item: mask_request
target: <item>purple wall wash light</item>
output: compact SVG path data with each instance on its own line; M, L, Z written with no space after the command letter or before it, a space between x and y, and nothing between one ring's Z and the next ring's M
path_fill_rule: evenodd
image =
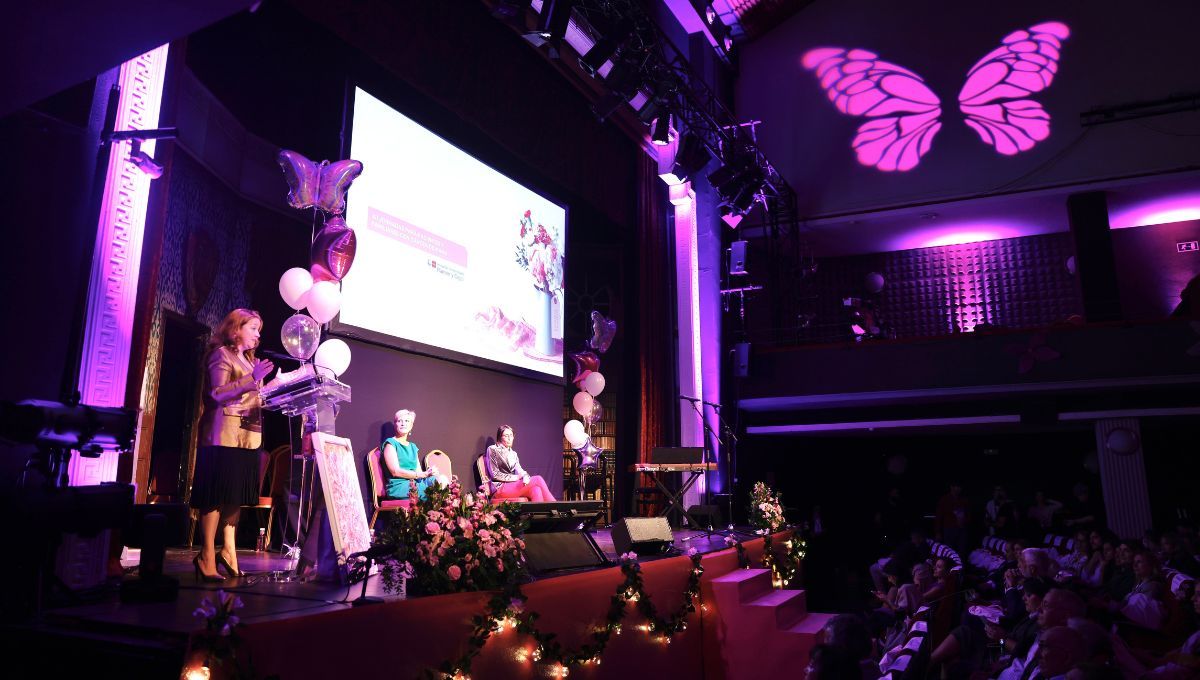
M860 163L887 172L912 170L932 147L932 140L941 127L941 101L914 71L882 60L870 50L823 47L806 51L801 60L802 66L816 74L830 101L845 115L869 118L858 129L852 144ZM1062 43L1069 35L1069 28L1061 22L1047 22L1008 34L1000 45L972 66L957 99L966 124L978 133L982 141L1004 156L1029 150L1050 135L1050 116L1040 104L1028 97L1049 87L1057 71Z
M1200 219L1200 191L1166 196L1130 205L1112 212L1110 219L1111 229L1120 229L1180 222Z

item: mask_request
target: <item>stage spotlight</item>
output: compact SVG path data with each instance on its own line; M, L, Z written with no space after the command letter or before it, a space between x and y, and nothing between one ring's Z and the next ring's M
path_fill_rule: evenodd
M536 46L548 45L548 55L556 60L559 56L558 46L566 32L576 0L544 0L542 6L535 29L524 36L527 41Z
M592 107L593 111L600 121L604 121L624 103L635 95L640 84L640 73L638 61L627 58L622 58L615 61L604 81L610 89L608 93L595 102Z
M690 179L707 165L711 157L702 140L694 134L688 134L683 136L677 149L674 161L673 174L676 180L672 183L680 183Z
M126 451L132 447L138 415L131 409L64 404L59 402L36 400L27 400L17 403L0 402L0 438L16 443L28 443L43 446L71 448L88 457L95 457L106 451Z
M641 75L639 62L631 56L621 58L614 62L604 81L612 91L621 94L627 100L633 97L641 83Z
M733 196L755 168L753 157L735 157L723 161L723 165L707 176L710 183L722 198L728 199Z
M580 67L594 79L603 65L615 54L620 43L618 39L608 36L604 36L593 45L579 60Z
M172 127L158 129L136 130L126 130L105 133L104 144L126 141L131 142L129 161L152 179L158 179L163 173L163 166L157 162L141 149L142 142L149 139L174 139L177 134L177 129Z
M707 24L712 25L718 19L718 15L716 10L712 4L708 4L705 9L705 19Z
M131 148L129 158L130 162L153 180L161 177L164 171L163 166L147 154L140 148L142 139L134 139L131 143Z
M505 22L517 28L524 29L525 25L524 18L525 12L531 4L531 0L500 0L494 7L492 11L492 16Z
M633 29L632 24L624 19L612 24L600 24L593 22L593 26L598 30L600 37L592 46L579 60L581 68L594 78L605 63L611 59L615 59L618 50L631 34ZM601 20L597 18L597 23Z
M669 145L675 139L674 131L671 127L671 114L668 109L662 113L656 118L652 127L651 140L653 144L661 146Z

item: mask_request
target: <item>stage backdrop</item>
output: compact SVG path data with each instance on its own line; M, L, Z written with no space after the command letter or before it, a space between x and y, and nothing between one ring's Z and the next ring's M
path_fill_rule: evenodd
M495 429L502 423L512 425L516 434L515 449L520 453L522 464L530 474L543 476L551 490L558 495L562 488L562 411L563 387L348 339L352 352L352 364L340 378L353 388L353 402L342 407L337 419L337 434L351 439L363 479L364 496L370 504L370 490L362 457L394 432L391 418L400 407L415 411L417 415L411 439L419 445L422 457L436 448L445 451L452 459L453 471L467 487L475 486L474 461L495 439Z

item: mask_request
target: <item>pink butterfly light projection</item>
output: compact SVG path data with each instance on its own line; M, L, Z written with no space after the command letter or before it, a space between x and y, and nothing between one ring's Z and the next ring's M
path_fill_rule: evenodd
M808 50L802 57L803 68L814 71L829 99L842 114L869 119L860 126L852 143L860 163L887 172L912 170L931 149L933 138L941 127L941 101L917 73L878 58L875 53L861 49L825 47ZM957 99L966 124L1001 155L1014 155L1032 148L1050 135L1050 114L1029 96L1049 87L1057 71L1062 42L1069 36L1068 26L1059 22L1048 22L1013 32L1004 38L1001 45L978 61L970 70Z

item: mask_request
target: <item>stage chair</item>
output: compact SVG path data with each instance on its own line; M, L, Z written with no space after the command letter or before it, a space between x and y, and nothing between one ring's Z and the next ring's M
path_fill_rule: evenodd
M401 500L385 499L383 495L386 489L382 472L381 453L380 447L374 447L366 456L366 463L371 486L371 496L373 504L373 511L369 523L369 528L373 529L380 511L407 509L410 505L410 500Z
M424 461L425 468L436 470L437 474L443 476L449 480L452 476L452 463L448 455L438 448L425 455Z
M476 459L476 469L478 473L480 484L486 491L490 498L491 493L491 479L488 472L487 461L487 454L483 454ZM504 502L529 502L531 499L524 497L505 498Z
M271 473L271 483L268 496L259 496L257 503L240 506L242 510L251 509L257 511L268 510L266 536L269 545L271 539L273 522L276 511L274 499L282 497L286 492L286 472L290 463L291 445L281 445L269 452L260 452L260 494L268 469ZM189 508L189 548L194 547L194 535L199 519L198 509ZM261 516L256 512L256 517Z

